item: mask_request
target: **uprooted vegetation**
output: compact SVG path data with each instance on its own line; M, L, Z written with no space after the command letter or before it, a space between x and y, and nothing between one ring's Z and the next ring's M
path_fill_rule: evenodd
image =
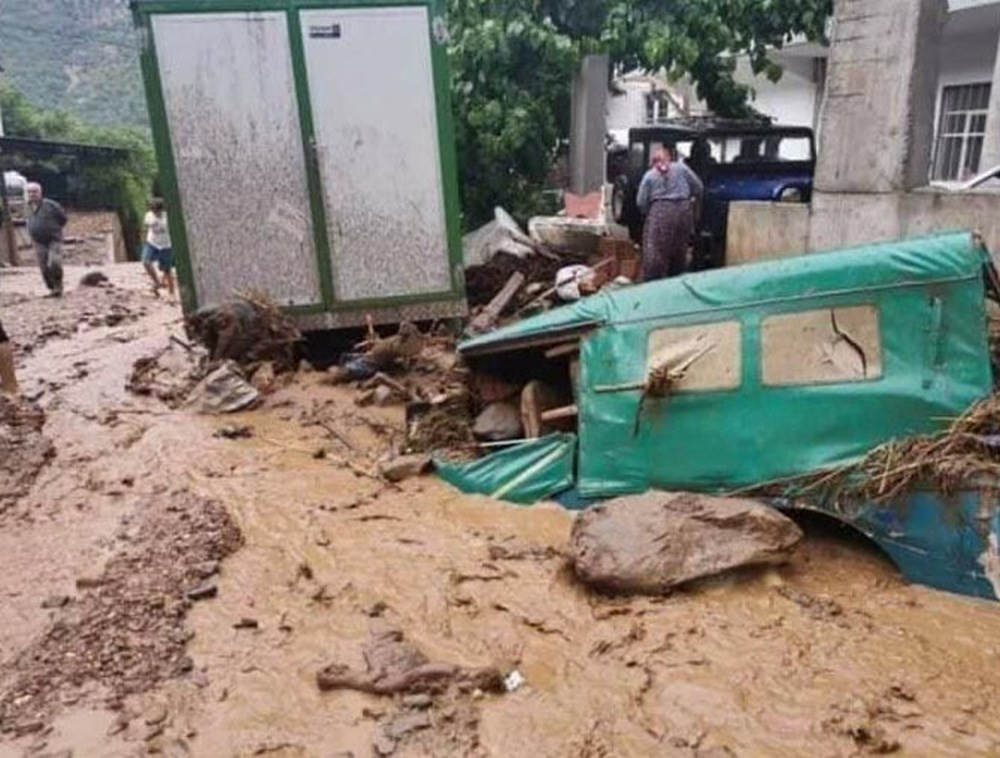
M861 461L824 471L810 473L754 488L751 492L758 495L814 496L835 497L849 501L887 503L909 492L923 488L931 488L946 495L997 481L1000 474L1000 394L994 393L973 406L941 432L890 441L870 451Z

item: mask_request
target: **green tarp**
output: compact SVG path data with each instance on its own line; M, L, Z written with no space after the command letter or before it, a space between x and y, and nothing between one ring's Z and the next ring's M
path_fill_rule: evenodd
M574 461L576 449L576 436L571 434L555 434L515 446L471 462L457 464L435 459L435 467L441 477L463 491L482 494L520 504L530 504L549 497L572 487L574 480Z

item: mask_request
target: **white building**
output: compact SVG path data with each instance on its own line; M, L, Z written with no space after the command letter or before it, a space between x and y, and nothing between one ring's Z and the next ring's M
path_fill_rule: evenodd
M974 175L985 168L981 162L992 83L1000 34L1000 0L950 0L939 51L939 70L934 123L934 145L929 180L957 181ZM813 44L792 44L775 53L775 58L784 68L785 73L778 83L771 83L764 77L754 77L745 58L738 66L736 79L756 89L755 107L782 124L818 127L825 80L827 49Z
M934 143L930 180L957 181L970 177L987 168L981 161L992 82L1000 37L1000 0L950 0L939 51L939 73L934 124ZM819 44L800 42L790 44L772 55L784 70L782 78L775 84L763 76L754 76L745 55L738 61L736 79L755 90L754 108L783 125L812 127L818 131L825 84L828 50ZM624 142L629 127L656 123L666 117L704 113L704 105L693 96L691 87L684 83L669 84L661 78L633 73L617 78L609 98L608 129L618 140Z

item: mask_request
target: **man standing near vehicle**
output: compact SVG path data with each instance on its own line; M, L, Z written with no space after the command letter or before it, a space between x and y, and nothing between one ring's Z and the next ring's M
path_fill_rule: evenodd
M43 279L52 297L61 297L63 292L62 246L63 229L67 221L67 216L60 204L43 196L41 184L32 182L27 185L28 204L27 213L27 224L29 233L33 242Z
M643 280L648 281L683 274L687 267L687 253L694 226L693 200L700 200L704 190L703 183L688 166L676 160L672 147L664 147L654 154L651 168L643 177L637 193L637 207L645 216L642 249L642 262Z

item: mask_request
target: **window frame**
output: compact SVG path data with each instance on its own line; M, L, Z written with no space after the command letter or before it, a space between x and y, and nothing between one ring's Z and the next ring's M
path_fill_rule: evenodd
M652 347L653 335L666 331L709 329L713 327L734 326L736 331L734 342L737 349L734 377L734 383L706 388L671 388L670 397L741 392L744 388L748 353L746 346L747 324L739 316L724 319L691 323L667 323L647 330L645 341L646 351L644 365L645 375L648 376L654 351Z
M761 389L767 391L793 390L806 388L839 386L846 387L877 383L886 378L885 345L881 307L876 301L862 303L839 303L805 309L771 313L760 317L757 328L757 356L758 382ZM845 378L815 379L808 381L794 381L772 382L767 381L765 370L766 340L766 324L771 319L780 319L817 313L862 308L872 309L875 318L874 333L877 339L878 355L878 374L857 379Z
M981 170L982 152L988 128L989 103L992 92L992 82L987 80L943 84L939 90L937 114L935 125L933 159L931 163L931 180L936 181L957 182L966 180L962 172L967 168L973 177ZM954 155L946 141L958 141L958 152L954 176L950 170ZM950 117L962 117L961 129L948 128ZM953 93L959 107L949 109L949 100ZM973 129L973 124L978 118L982 124L982 129ZM984 101L975 108L977 94L983 96ZM970 150L975 152L975 161L970 160Z

